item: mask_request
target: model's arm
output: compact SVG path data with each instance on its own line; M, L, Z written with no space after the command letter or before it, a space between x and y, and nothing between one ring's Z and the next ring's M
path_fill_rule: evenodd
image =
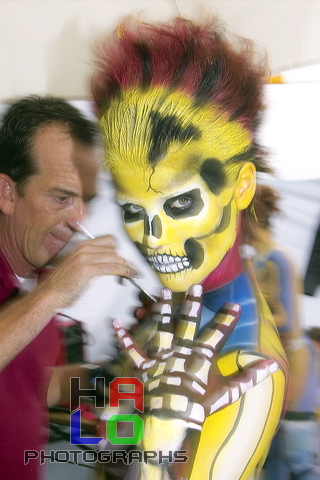
M114 240L109 235L92 240L88 240L80 244L75 251L68 256L57 269L44 277L38 287L31 294L19 296L3 305L0 310L0 371L24 348L39 334L58 310L72 304L84 290L92 278L103 275L111 275L129 277L135 276L135 272L125 260L117 254L114 245Z
M171 305L168 290L164 290L164 296L158 312L159 330L153 339L149 356L144 353L132 339L119 321L115 321L114 325L120 342L137 367L137 372L145 383L145 404L146 412L141 450L158 452L158 458L147 463L140 464L142 478L164 479L241 478L242 465L247 463L254 452L259 437L250 441L250 436L263 429L266 419L267 413L261 403L261 391L247 402L246 393L252 387L262 385L265 379L278 370L278 364L274 360L255 357L243 361L243 370L235 374L235 370L226 375L222 375L218 365L218 359L222 348L232 332L240 314L239 305L226 306L218 313L210 326L197 338L197 333L200 317L202 299L199 286L195 286L190 289L177 330L173 333L171 322ZM222 456L233 476L225 476L226 468L217 475L215 469L215 463L219 463ZM248 416L249 411L253 404L258 412L259 426L254 425ZM236 409L228 415L226 421L221 425L219 414L234 405ZM240 438L249 434L249 448L243 448ZM232 458L242 451L240 470ZM246 416L235 414L241 404ZM208 437L207 421L212 419L212 423ZM270 407L270 396L267 395L266 408ZM265 390L267 394L273 388L269 386ZM159 462L161 454L165 462ZM229 448L223 448L230 441ZM204 468L204 462L208 463L208 467Z

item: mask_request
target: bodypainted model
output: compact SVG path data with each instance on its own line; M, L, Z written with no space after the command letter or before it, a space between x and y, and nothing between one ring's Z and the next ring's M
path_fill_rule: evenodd
M259 59L250 42L243 39L228 40L213 19L202 25L178 17L167 24L148 24L126 20L98 51L98 69L92 80L93 95L106 145L106 164L115 182L118 203L123 209L124 224L128 234L158 275L165 288L155 314L159 329L152 339L152 348L142 350L118 321L114 324L121 344L136 366L135 375L140 375L145 383L146 404L144 437L139 449L165 452L187 450L188 463L140 463L131 468L126 478L239 480L251 477L265 457L283 408L287 379L287 363L271 314L251 274L245 269L240 256L242 235L250 223L250 205L255 194L256 172L265 168L261 152L255 141L255 130L262 107L261 95L266 73L263 58ZM177 326L173 327L171 289L174 304L187 294Z

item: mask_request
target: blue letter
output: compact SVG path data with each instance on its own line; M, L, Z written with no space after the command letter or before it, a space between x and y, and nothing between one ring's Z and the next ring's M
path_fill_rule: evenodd
M74 412L73 412L70 417L70 444L72 445L76 445L83 444L92 445L99 444L103 438L104 437L81 437L81 412L82 411L78 410Z

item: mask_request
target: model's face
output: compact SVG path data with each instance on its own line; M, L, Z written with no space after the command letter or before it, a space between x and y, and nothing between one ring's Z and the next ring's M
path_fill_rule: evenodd
M39 130L35 139L33 149L33 157L39 166L39 172L30 178L24 188L22 197L15 188L14 196L13 211L10 217L14 245L21 256L20 265L16 268L20 271L28 270L28 265L39 268L44 266L68 243L76 229L76 220L81 221L85 212L85 203L95 196L95 185L99 159L99 150L81 144L72 140L69 135L62 130L60 126L50 125Z
M158 166L152 176L152 187L146 195L146 185L141 171L141 177L133 182L131 177L125 172L118 172L117 178L118 192L118 201L124 211L124 224L130 238L134 242L157 273L162 283L175 291L185 291L192 283L200 283L220 262L235 240L237 216L237 209L234 201L232 188L225 189L219 196L213 195L199 175L191 176L187 181L183 172L178 173L164 167Z
M157 273L162 283L176 292L186 291L189 285L202 282L210 272L216 268L235 241L238 215L239 211L235 197L236 169L228 173L224 161L237 155L250 145L250 137L240 126L231 124L208 108L192 110L190 101L186 95L175 93L167 104L160 100L157 108L148 112L149 104L154 105L153 91L135 109L137 101L133 93L111 108L102 122L102 127L106 133L108 161L116 185L118 202L122 208L125 227L130 237ZM121 126L113 125L114 131L110 127L114 118L121 120ZM117 128L122 128L123 139L114 134ZM211 128L213 115L217 118L215 128Z

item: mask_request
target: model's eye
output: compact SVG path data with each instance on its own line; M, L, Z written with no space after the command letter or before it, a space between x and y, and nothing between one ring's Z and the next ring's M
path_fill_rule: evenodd
M191 216L195 216L199 214L203 207L204 203L201 197L200 189L196 189L189 191L171 198L166 201L164 205L164 210L167 215L173 218L185 218Z
M142 219L143 217L144 212L142 207L138 205L129 203L127 203L120 206L123 210L124 214L124 221L128 223L136 221Z
M132 214L136 214L142 211L142 207L138 206L140 205L131 204L127 204L126 206L125 204L125 211Z
M192 206L193 202L193 199L187 196L183 196L176 198L171 204L171 208L182 209L186 209Z

